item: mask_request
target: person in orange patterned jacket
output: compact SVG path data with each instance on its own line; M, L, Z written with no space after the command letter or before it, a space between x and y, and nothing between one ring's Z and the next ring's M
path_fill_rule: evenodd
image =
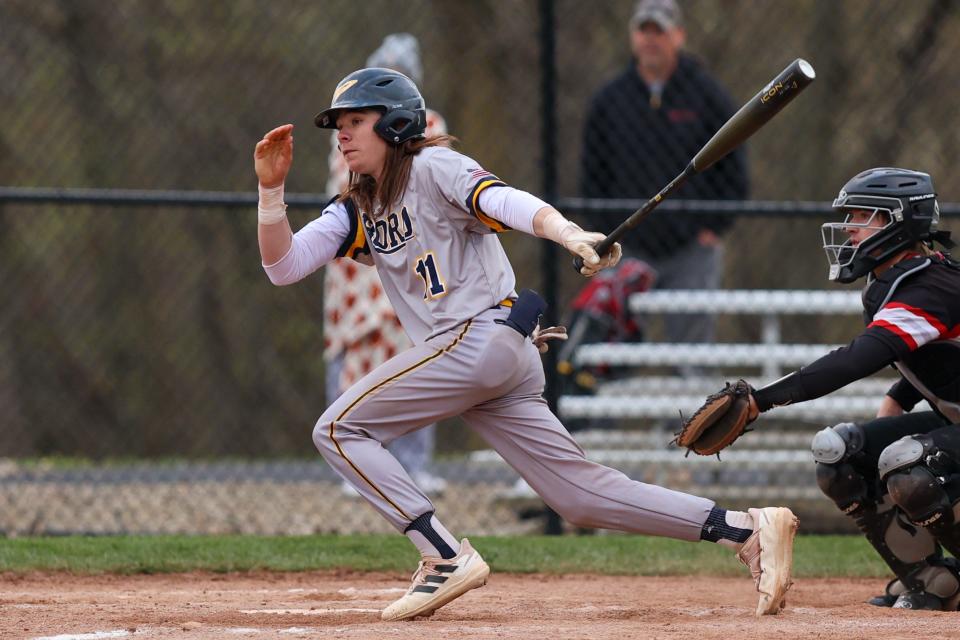
M326 266L324 286L324 357L326 364L326 392L328 404L375 367L410 347L411 343L402 328L391 304L384 293L376 269L348 259L337 259ZM394 440L388 448L427 495L441 495L446 487L445 480L429 471L435 445L435 424ZM417 38L409 34L400 33L387 36L379 48L368 58L366 66L389 68L403 73L421 86L423 75ZM331 141L327 194L332 197L342 192L348 177L348 169L342 155L338 151L335 131ZM427 109L426 136L447 133L446 121L435 111ZM344 482L342 489L345 494L357 495L352 486Z

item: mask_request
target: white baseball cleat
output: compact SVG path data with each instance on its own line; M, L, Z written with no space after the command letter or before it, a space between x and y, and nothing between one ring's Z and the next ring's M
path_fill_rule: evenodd
M412 579L412 585L405 595L388 606L382 613L382 621L406 620L433 615L435 611L468 591L485 585L490 571L489 567L476 550L474 550L467 539L462 539L460 553L453 559L427 558L422 560Z
M793 583L791 577L793 554L793 540L798 527L798 520L789 508L768 507L759 509L747 509L754 521L754 531L737 554L738 559L749 568L754 579L760 596L756 612L756 616L776 614L785 607L785 594Z

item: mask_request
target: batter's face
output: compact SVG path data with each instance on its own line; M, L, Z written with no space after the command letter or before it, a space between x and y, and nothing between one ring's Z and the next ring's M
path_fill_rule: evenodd
M339 114L336 121L338 131L337 140L346 163L351 172L371 176L378 181L384 166L388 148L388 143L375 132L374 126L381 116L380 111L370 110L346 111Z

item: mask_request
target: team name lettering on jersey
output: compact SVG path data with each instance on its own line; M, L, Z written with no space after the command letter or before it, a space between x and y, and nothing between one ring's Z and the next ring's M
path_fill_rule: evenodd
M398 212L392 212L383 218L374 221L364 212L363 221L367 235L376 251L382 254L390 254L402 248L414 235L411 222L405 206Z

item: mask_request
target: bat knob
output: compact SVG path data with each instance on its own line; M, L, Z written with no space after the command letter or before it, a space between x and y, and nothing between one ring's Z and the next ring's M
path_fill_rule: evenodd
M583 258L577 255L573 260L573 264L574 268L578 274L580 273L584 263Z

